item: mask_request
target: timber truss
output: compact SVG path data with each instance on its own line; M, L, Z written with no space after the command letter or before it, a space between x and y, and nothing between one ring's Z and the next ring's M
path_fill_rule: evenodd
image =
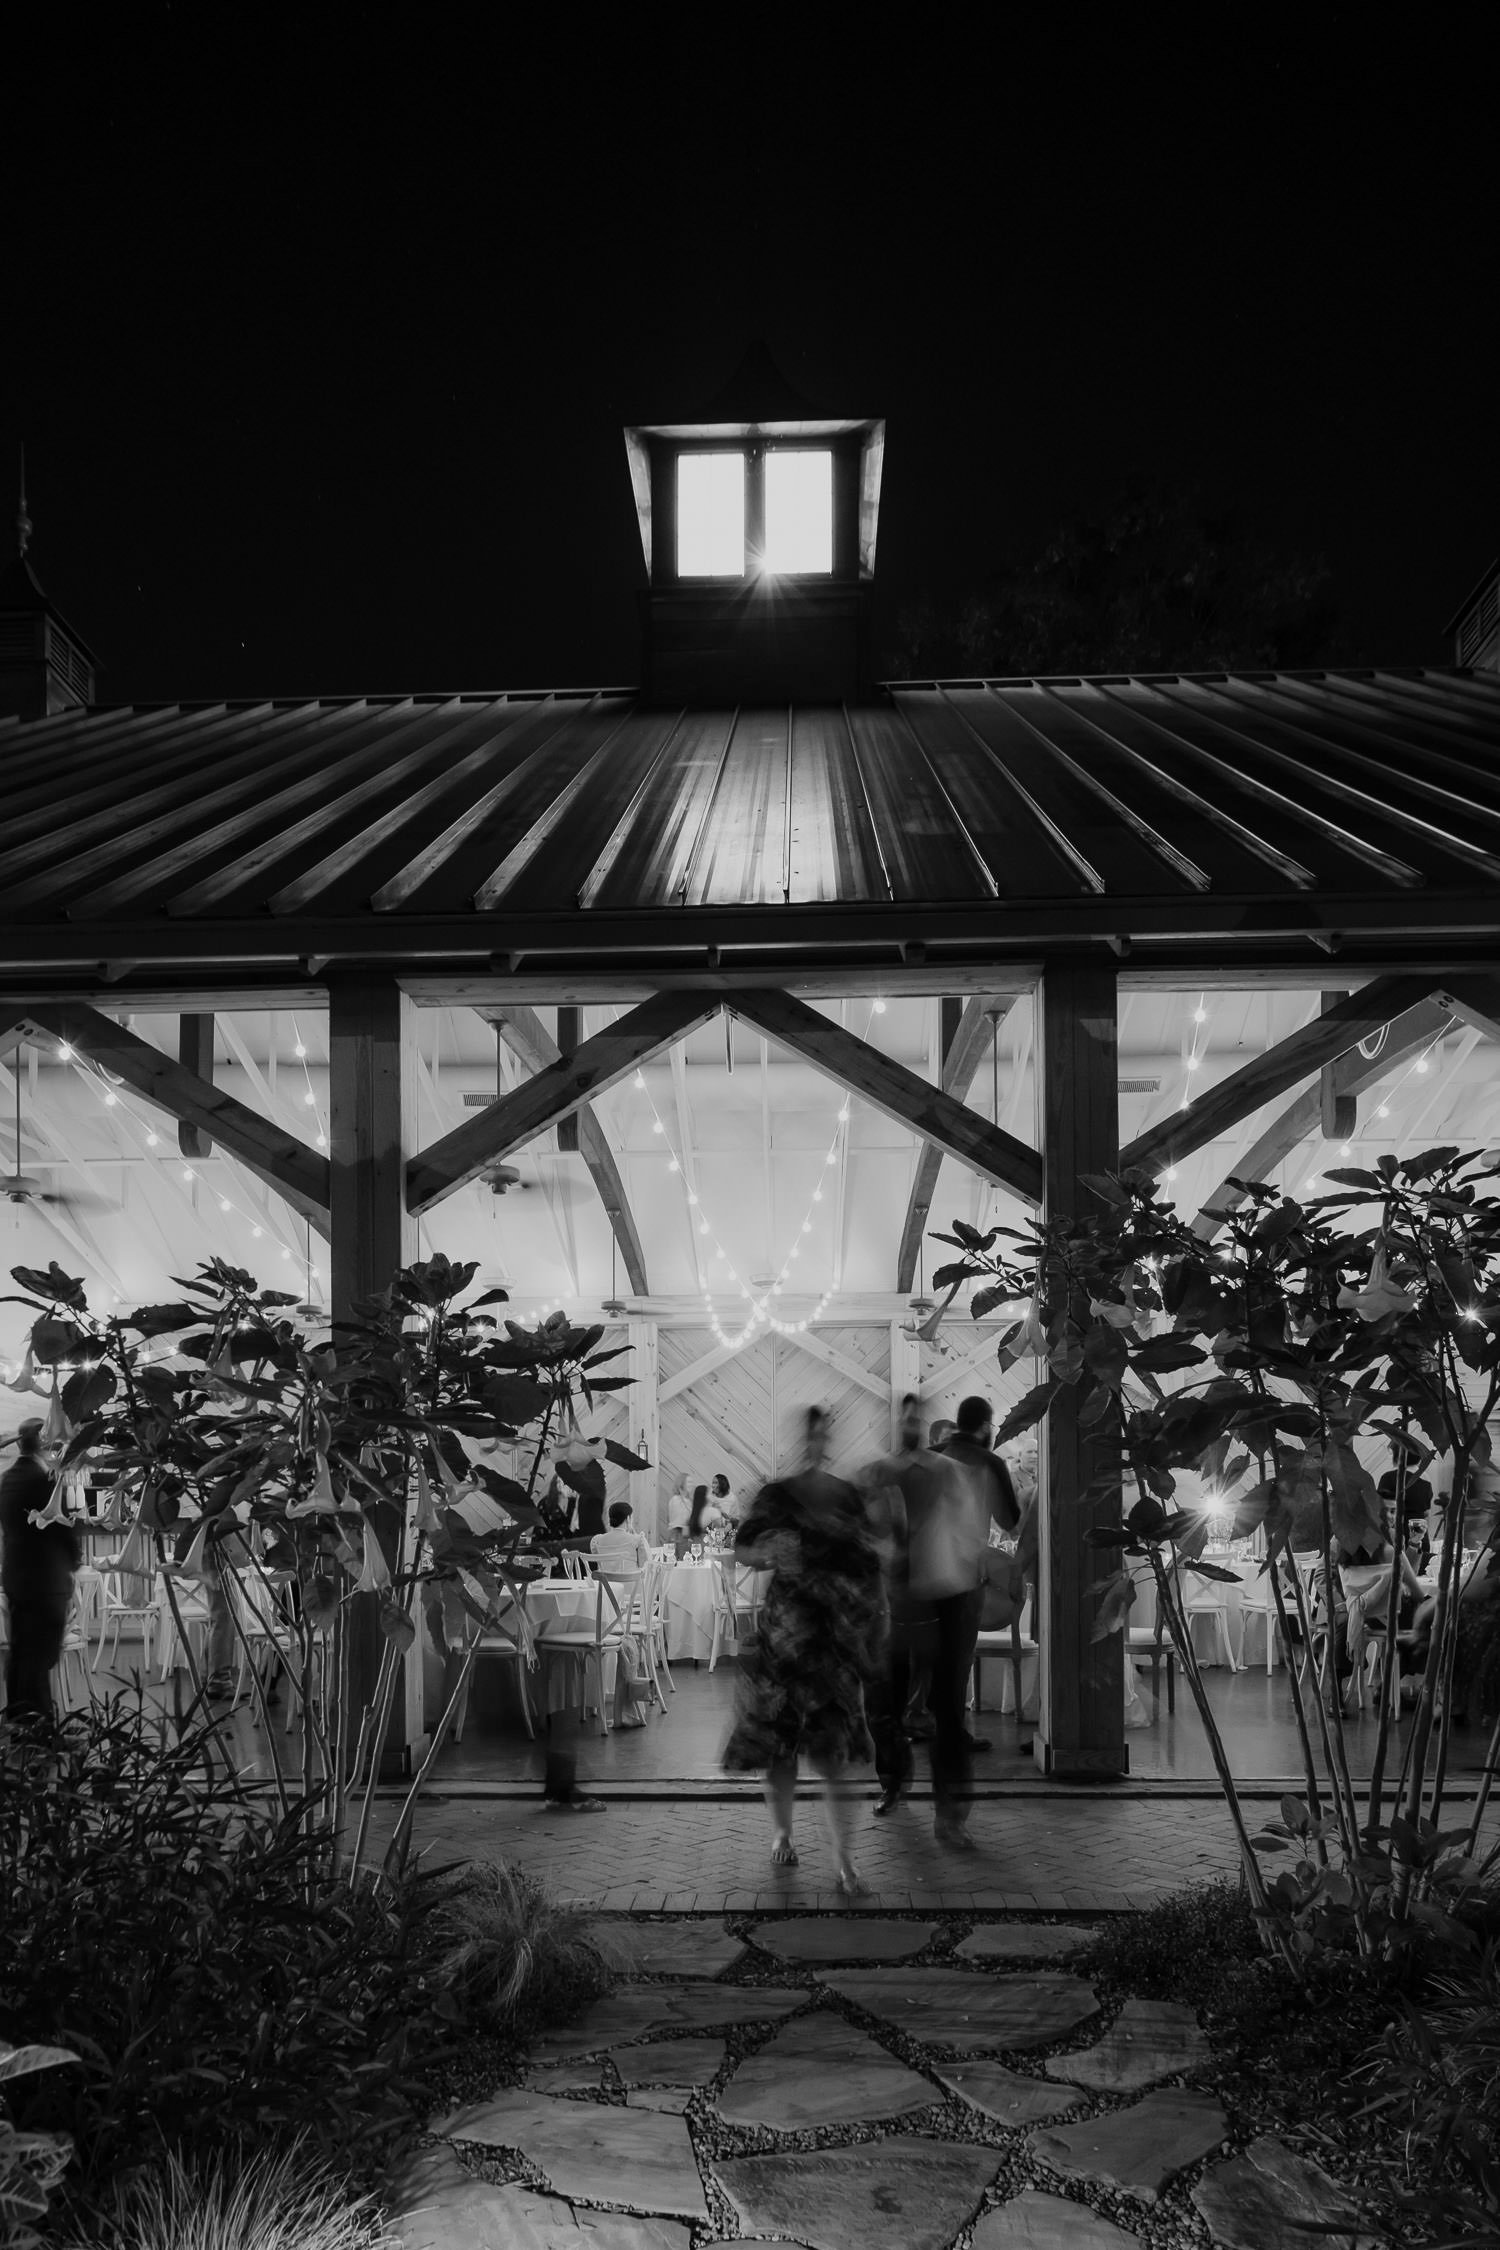
M577 1144L612 1225L633 1293L649 1294L646 1258L616 1160L592 1106L595 1099L726 1011L916 1134L921 1146L902 1231L896 1287L909 1291L944 1154L1035 1208L1044 1202L1044 1163L1036 1150L965 1104L985 1052L1015 995L946 1002L941 1083L936 1087L781 988L663 990L640 1002L612 1024L563 1054L532 1008L491 1004L481 1009L529 1077L474 1116L404 1161L404 1203L411 1218L425 1213L544 1132L576 1118ZM1119 1167L1162 1170L1230 1130L1317 1072L1319 1082L1297 1095L1235 1160L1234 1177L1262 1178L1319 1129L1329 1139L1353 1132L1353 1100L1458 1022L1500 1040L1500 976L1476 973L1442 981L1419 973L1379 977L1353 993L1326 996L1319 1016L1119 1151ZM200 1065L175 1060L95 1008L77 1001L50 1001L0 1011L0 1055L36 1041L68 1047L178 1123L185 1151L220 1146L326 1239L331 1234L332 1167L328 1157L214 1084L203 1017L184 1017L184 1048ZM1209 1238L1241 1200L1228 1179L1205 1201L1194 1226Z

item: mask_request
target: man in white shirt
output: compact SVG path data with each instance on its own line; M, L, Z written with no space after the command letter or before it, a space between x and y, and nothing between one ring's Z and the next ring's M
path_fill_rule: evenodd
M591 1539L591 1552L606 1571L612 1573L634 1571L645 1567L649 1559L649 1544L633 1527L633 1511L629 1502L615 1502L608 1510L609 1529Z

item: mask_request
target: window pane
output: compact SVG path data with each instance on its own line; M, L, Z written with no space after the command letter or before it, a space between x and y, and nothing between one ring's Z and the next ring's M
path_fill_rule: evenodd
M772 573L829 573L832 568L832 452L817 450L769 450L765 458L765 568Z
M743 576L745 565L745 461L741 453L680 454L678 461L678 576Z

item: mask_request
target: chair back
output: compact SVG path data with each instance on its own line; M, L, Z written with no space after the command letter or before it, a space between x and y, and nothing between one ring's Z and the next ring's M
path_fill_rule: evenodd
M76 1572L66 1628L70 1636L79 1636L85 1641L96 1639L103 1626L107 1604L107 1589L105 1577L100 1571L84 1565Z
M582 1579L591 1575L591 1559L575 1548L564 1548L562 1552L563 1575L573 1579Z
M616 1632L638 1634L646 1631L649 1621L647 1601L649 1570L643 1568L633 1572L596 1571L595 1582L598 1592L596 1611L601 1636Z

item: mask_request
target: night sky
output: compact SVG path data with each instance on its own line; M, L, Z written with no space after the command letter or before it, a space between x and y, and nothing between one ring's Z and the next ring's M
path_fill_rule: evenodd
M619 425L693 409L714 393L758 334L802 388L835 410L888 417L876 627L913 597L974 587L1070 509L1103 506L1126 475L1195 482L1284 548L1327 559L1351 654L1390 664L1447 662L1443 624L1500 545L1493 292L1497 223L1493 73L1466 44L1480 16L1296 11L1131 11L1101 44L1102 10L1055 13L1036 37L1008 10L975 46L959 15L906 11L900 39L841 15L837 41L735 17L733 45L712 46L712 18L647 15L607 48L583 11L545 42L519 44L514 11L303 14L155 9L69 14L67 40L21 54L6 106L7 235L0 455L7 518L18 441L26 441L37 574L101 657L108 701L623 683L637 677L641 560Z

